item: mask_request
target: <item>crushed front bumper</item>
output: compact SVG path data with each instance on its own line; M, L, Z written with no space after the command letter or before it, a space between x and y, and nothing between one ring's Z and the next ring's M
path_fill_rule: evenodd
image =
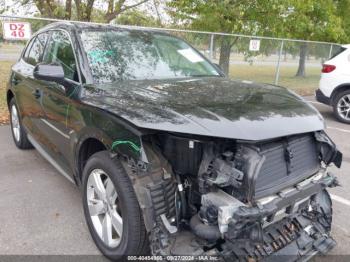
M318 253L325 254L331 250L336 244L335 240L329 235L331 227L332 217L332 209L331 200L325 188L334 186L338 184L336 177L329 173L319 173L300 183L295 187L280 192L278 195L263 199L257 202L257 207L241 207L235 214L233 223L231 223L226 238L230 242L228 250L230 250L229 261L281 261L285 262L294 261L306 261ZM259 221L263 220L263 228L257 227ZM242 228L246 228L247 233L242 238Z
M313 241L306 242L307 245L304 247L299 244L305 245L302 241L295 240L287 246L276 252L262 261L266 262L278 262L276 261L290 262L299 261L297 262L307 261L318 254L326 255L336 244L335 240L331 237L327 236L322 236L321 238ZM304 235L301 239L305 239Z
M299 216L292 219L288 218L270 226L264 230L263 241L254 243L254 241L247 239L232 242L230 258L224 259L227 261L267 261L272 262L281 261L285 262L294 261L306 261L317 254L327 254L336 244L335 240L330 235L326 228L320 223L306 219L302 216Z
M317 254L326 254L337 244L330 235L332 219L332 203L326 188L338 185L337 178L323 168L321 171L291 187L270 196L256 200L253 205L239 206L227 220L228 225L227 230L221 232L221 237L219 241L206 241L185 228L169 237L169 244L159 248L158 254L165 255L164 260L169 260L168 254L179 256L180 260L185 255L192 254L194 261L201 261L204 256L214 257L216 261L246 261L250 262L265 261L280 261L284 262L295 261L305 261ZM153 239L163 239L155 230Z

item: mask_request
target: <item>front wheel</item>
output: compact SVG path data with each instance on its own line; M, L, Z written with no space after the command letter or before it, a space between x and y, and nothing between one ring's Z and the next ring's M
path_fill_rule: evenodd
M345 90L336 95L333 104L333 110L335 115L338 120L344 123L350 124L350 90Z
M83 172L83 203L85 216L90 232L95 243L102 253L109 258L115 260L122 260L128 255L143 255L147 254L149 249L146 232L140 208L132 184L121 163L118 159L112 159L110 155L106 150L95 154L88 160Z

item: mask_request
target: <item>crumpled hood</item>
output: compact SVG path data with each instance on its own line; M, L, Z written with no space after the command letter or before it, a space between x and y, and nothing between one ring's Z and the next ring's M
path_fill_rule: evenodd
M261 140L324 129L324 123L322 117L315 108L307 103L301 98L285 88L264 84L259 84L247 81L236 81L220 77L199 78L164 80L141 80L123 81L111 84L85 86L81 99L84 103L107 110L141 128L207 136L229 138L245 140Z

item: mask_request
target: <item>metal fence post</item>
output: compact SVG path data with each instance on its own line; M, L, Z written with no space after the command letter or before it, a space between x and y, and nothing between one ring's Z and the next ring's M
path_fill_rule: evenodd
M278 60L276 68L276 72L274 84L277 85L278 85L279 78L280 72L280 64L283 50L284 44L284 40L282 40L281 43L279 53Z
M331 44L329 54L328 60L329 59L332 57L333 48L333 44Z
M215 35L211 34L210 42L209 53L210 51L209 55L211 62L213 59L213 55L214 41L214 36Z

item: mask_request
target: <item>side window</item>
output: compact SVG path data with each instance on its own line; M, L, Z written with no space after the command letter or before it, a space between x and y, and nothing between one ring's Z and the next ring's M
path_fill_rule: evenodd
M37 64L42 60L42 55L43 57L44 50L48 36L48 34L46 33L41 33L43 34L39 34L34 40L30 47L30 50L27 56L27 50L25 56L25 61L30 64L35 66Z
M35 38L34 38L32 39L31 39L27 46L27 47L23 56L23 60L27 61L27 59L29 55L30 50L32 45L35 40Z
M78 82L79 80L77 70L76 63L72 46L68 36L66 32L60 31L54 31L51 35L45 55L44 60L45 63L60 63L62 66L64 71L65 77L71 80Z

